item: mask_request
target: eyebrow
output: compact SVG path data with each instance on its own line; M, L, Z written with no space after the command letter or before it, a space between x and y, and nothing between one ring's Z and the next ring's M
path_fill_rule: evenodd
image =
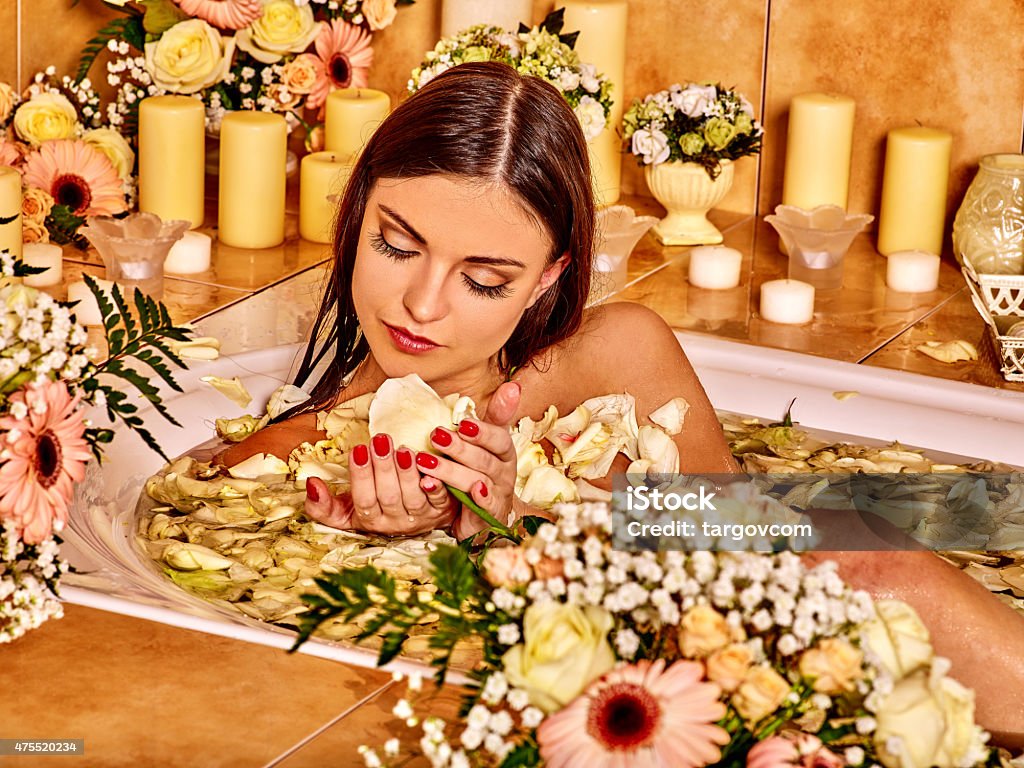
M464 260L469 263L493 266L507 266L525 269L526 265L522 262L513 258L481 256L469 256ZM379 209L396 221L409 235L422 245L427 245L426 239L402 217L396 211L379 202Z

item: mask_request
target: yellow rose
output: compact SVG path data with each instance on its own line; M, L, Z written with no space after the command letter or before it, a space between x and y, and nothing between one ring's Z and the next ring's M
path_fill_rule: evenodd
M319 34L320 26L315 20L311 4L297 5L295 0L261 0L263 7L262 15L247 28L237 32L236 39L239 49L247 52L260 62L272 64L281 60L285 54L304 52Z
M861 626L861 636L868 649L876 655L885 669L896 681L930 664L934 654L928 631L914 610L907 604L894 600L882 600L875 603L876 618Z
M778 709L784 702L791 689L790 684L772 668L767 666L759 666L751 669L747 674L732 697L732 704L748 723L755 724Z
M812 688L816 691L831 694L854 690L854 683L861 677L863 654L848 642L837 638L826 638L812 648L805 651L800 658L799 669L802 675L813 680Z
M549 601L533 604L525 611L523 629L524 643L515 646L505 653L502 659L506 676L511 684L528 692L531 703L548 713L558 710L574 699L592 682L614 666L615 657L606 637L612 626L612 618L605 610L594 606L581 607Z
M317 66L319 59L311 54L301 54L283 66L281 73L281 81L292 93L305 95L311 92L317 81Z
M145 48L146 69L158 87L173 93L187 94L196 93L221 81L229 71L235 43L235 37L223 39L217 30L201 19L191 19L177 23L165 32L158 41L146 43Z
M119 176L123 179L130 179L135 160L135 154L129 144L119 132L110 128L100 128L86 132L82 137L84 141L100 151L109 158Z
M706 662L707 675L708 679L720 685L723 690L731 692L737 688L743 680L753 662L753 653L746 644L734 643L712 653L708 658Z
M73 138L79 130L78 116L74 107L66 97L60 94L45 92L35 96L20 106L15 113L13 124L18 137L35 147L48 140Z
M22 238L24 243L49 243L49 235L48 231L42 223L32 219L22 218Z
M5 122L10 116L14 106L15 98L15 94L12 88L7 83L0 83L0 123Z
M950 678L931 679L927 670L920 670L896 683L893 690L882 702L875 714L877 725L874 737L880 761L888 768L952 768L963 763L979 734L974 721L974 693Z
M396 4L395 0L363 0L362 7L362 12L371 30L381 30L391 25L397 15Z
M685 613L679 626L679 647L686 658L702 658L728 644L732 638L728 624L722 615L709 606L699 604Z
M32 186L23 187L22 206L23 221L30 219L38 223L42 224L51 211L54 204L54 199L48 192L40 188Z

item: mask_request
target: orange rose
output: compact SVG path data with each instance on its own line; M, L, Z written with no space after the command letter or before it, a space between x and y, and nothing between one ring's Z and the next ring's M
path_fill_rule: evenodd
M42 224L53 208L54 200L50 194L41 188L30 186L23 188L22 214L24 219L29 219Z
M22 223L22 238L24 243L49 243L49 234L44 225L31 219L23 218Z
M282 68L281 75L282 83L291 93L305 95L311 92L317 81L318 74L317 65L320 61L318 57L312 54L303 54L296 57Z
M0 123L5 122L10 116L14 106L15 96L13 89L7 83L0 83Z

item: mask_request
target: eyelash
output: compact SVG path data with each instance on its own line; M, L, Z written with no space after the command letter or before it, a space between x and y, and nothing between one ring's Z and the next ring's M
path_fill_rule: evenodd
M381 232L375 232L370 235L370 245L381 254L396 261L401 262L413 257L416 253L399 249L388 243ZM510 295L511 291L507 284L495 286L489 286L480 284L463 274L462 278L464 283L471 293L488 298L497 299L505 298Z

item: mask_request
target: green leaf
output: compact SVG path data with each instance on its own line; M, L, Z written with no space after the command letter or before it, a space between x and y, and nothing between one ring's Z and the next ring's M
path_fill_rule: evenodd
M156 37L161 35L177 23L192 18L182 11L169 0L136 0L139 4L145 6L146 10L143 19L143 29L149 34Z
M77 231L85 222L85 218L75 215L67 204L55 204L46 218L44 223L50 235L52 241L61 245L72 245L81 250L87 250L89 245L87 240Z
M21 212L8 217L0 217L0 225L5 225L13 223L17 219ZM8 249L3 249L6 251Z
M487 523L491 530L497 534L516 543L520 543L521 539L512 529L496 520L491 514L474 502L470 496L466 492L446 484L447 487L452 495L463 504L468 507L483 520ZM474 540L475 536L469 538Z
M536 742L531 739L515 746L508 754L500 765L500 768L526 768L540 765L540 759L539 748Z
M75 76L75 84L79 83L86 78L95 60L101 52L105 50L109 41L123 39L138 50L142 50L144 46L144 34L140 16L128 11L133 14L123 18L115 18L102 27L86 44L81 53Z
M523 516L519 521L523 528L526 534L533 536L543 524L550 522L550 521L542 517L534 515Z

